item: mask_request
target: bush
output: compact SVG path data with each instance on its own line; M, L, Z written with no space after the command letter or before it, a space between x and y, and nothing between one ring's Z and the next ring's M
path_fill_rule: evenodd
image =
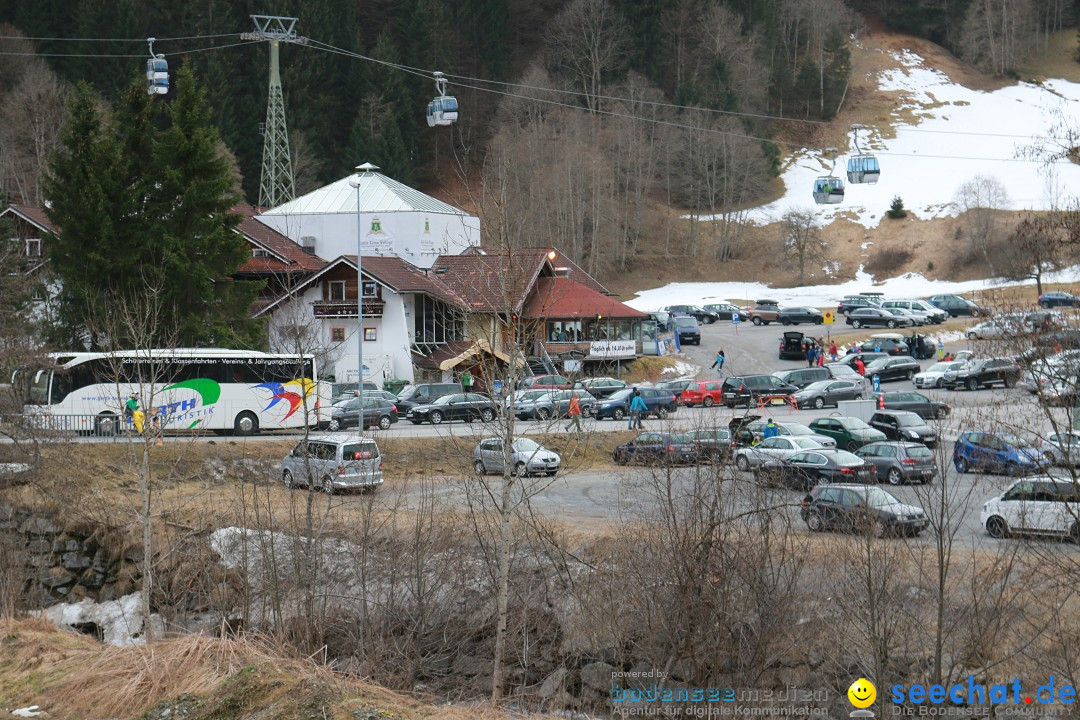
M885 214L891 219L901 219L907 217L907 212L904 206L902 198L898 195L893 197L893 199L889 209Z

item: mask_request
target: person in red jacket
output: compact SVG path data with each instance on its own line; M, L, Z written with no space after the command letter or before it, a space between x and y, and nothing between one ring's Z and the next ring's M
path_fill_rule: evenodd
M861 358L857 357L854 361L854 365L857 372L861 375L865 375L865 364Z
M581 417L582 413L577 395L572 393L569 405L568 414L570 421L566 427L567 432L571 429L571 426L575 428L577 432L581 432Z

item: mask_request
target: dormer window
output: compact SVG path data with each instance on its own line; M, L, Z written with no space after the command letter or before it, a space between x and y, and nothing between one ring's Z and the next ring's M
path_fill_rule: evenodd
M41 240L38 238L27 238L25 241L25 253L27 257L41 257Z
M252 255L253 258L268 258L272 256L267 250L260 248L253 248Z

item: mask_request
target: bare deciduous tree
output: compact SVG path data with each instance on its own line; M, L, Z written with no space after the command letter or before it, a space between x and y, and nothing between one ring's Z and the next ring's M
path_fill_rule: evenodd
M1006 209L1010 204L1010 198L1004 185L996 176L980 174L960 186L953 201L953 206L961 216L961 226L969 241L969 250L972 257L979 257L986 263L991 274L996 274L996 265L991 249L998 243L1000 227L999 211Z
M553 65L567 74L585 95L586 105L590 111L600 109L605 82L626 62L629 39L624 19L608 0L573 0L552 23L547 34Z
M823 258L828 245L823 237L814 210L791 208L782 216L780 225L782 245L787 256L798 264L799 272L799 283L804 284L807 264Z

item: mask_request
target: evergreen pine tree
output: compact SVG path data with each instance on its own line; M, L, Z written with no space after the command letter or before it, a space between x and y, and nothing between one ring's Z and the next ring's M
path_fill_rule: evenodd
M902 199L899 195L893 197L893 199L889 209L886 214L891 219L901 219L907 216L907 212Z

